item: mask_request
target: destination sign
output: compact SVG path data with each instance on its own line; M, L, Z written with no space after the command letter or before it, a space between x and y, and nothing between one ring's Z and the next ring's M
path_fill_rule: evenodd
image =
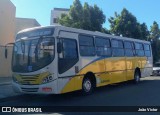
M54 29L52 28L48 28L46 29L42 29L29 31L21 33L18 34L16 38L16 40L18 40L22 38L28 38L40 36L49 36L53 35L54 31Z

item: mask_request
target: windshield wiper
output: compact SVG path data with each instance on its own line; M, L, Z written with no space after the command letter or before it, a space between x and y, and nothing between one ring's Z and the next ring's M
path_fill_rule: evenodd
M21 38L20 42L21 44L21 48L23 56L23 61L24 59L25 48L25 44L23 40Z
M41 35L36 46L35 51L35 56L36 62L38 59L38 49L39 45L42 41L44 37L42 36Z

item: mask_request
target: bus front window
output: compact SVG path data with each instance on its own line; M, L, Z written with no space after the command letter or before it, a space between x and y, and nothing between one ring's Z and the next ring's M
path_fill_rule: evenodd
M12 68L13 72L22 72L22 73L26 72L30 72L38 70L46 66L52 62L54 58L55 52L55 43L54 38L50 37L44 37L41 39L42 38L34 39L21 40L17 42L16 41L13 51L13 57Z

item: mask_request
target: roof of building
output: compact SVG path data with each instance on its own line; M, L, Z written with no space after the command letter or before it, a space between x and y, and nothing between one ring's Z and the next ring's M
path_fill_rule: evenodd
M54 10L63 11L69 11L69 9L65 8L54 8Z
M21 21L34 22L34 24L38 25L36 26L41 26L37 20L33 18L22 18L16 17L17 22L18 21Z

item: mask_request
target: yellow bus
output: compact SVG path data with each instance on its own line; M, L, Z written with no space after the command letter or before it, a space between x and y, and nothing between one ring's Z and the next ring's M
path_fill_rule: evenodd
M93 92L94 88L110 84L122 82L132 80L136 83L139 82L141 77L146 77L152 74L152 54L150 42L141 40L123 37L110 35L98 32L95 32L72 28L68 27L58 26L48 26L46 27L40 27L23 30L18 33L15 40L13 51L12 63L13 79L13 89L17 92L25 93L44 94L60 94L73 91L80 90L85 94L89 94Z

